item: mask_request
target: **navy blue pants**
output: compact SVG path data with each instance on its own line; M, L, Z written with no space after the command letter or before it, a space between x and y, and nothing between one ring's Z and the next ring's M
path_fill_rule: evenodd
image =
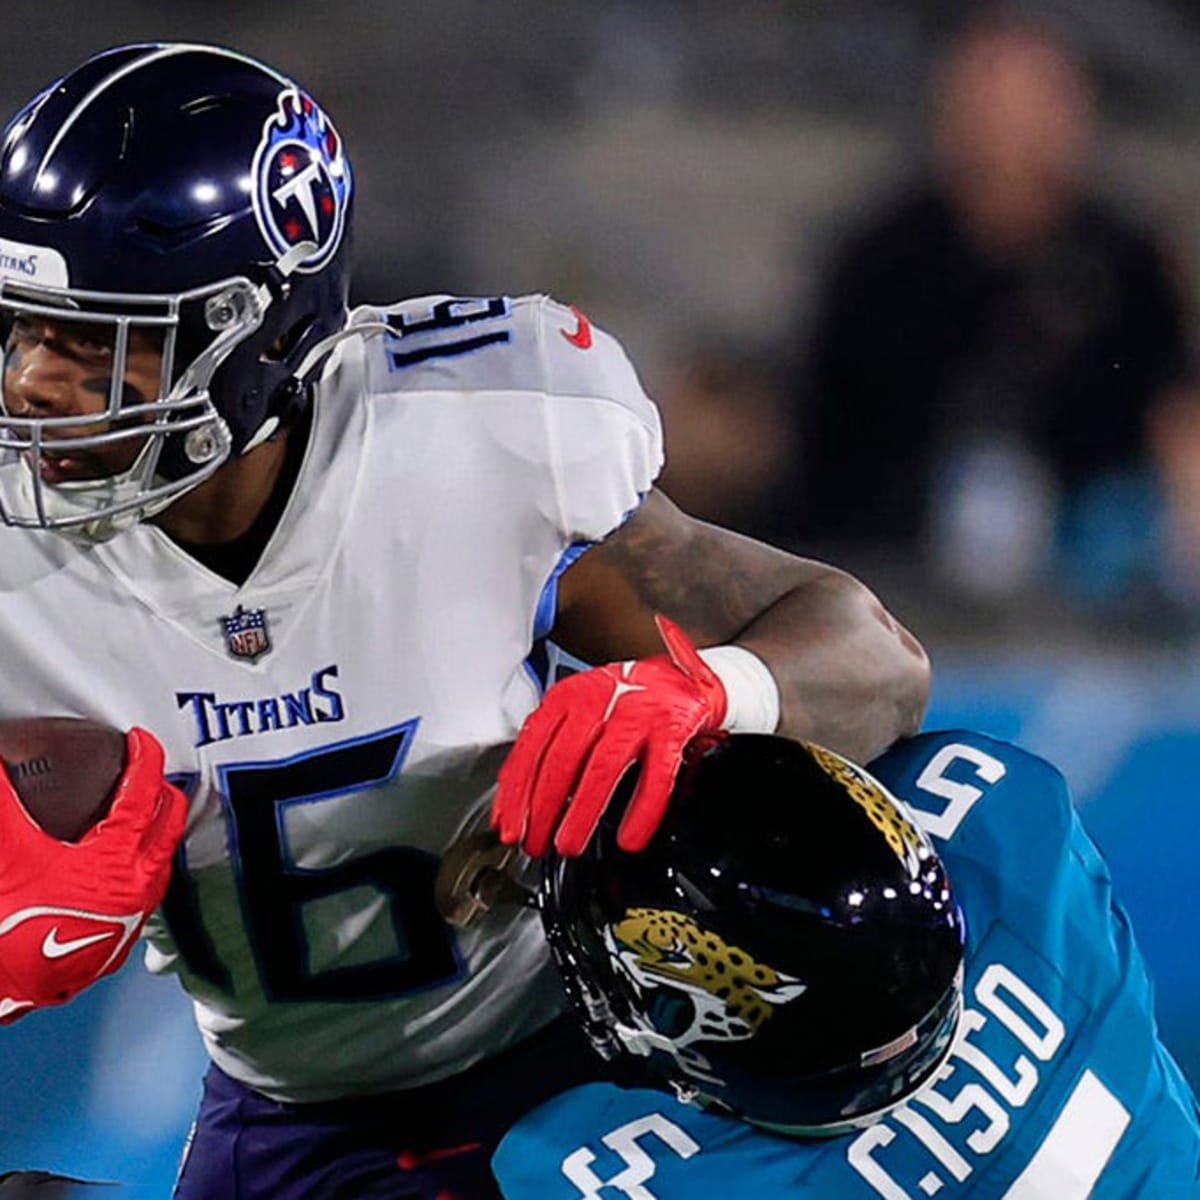
M176 1200L500 1200L488 1165L498 1141L519 1116L565 1088L607 1075L605 1066L570 1019L561 1018L522 1043L450 1079L420 1088L320 1104L287 1104L273 1101L237 1082L214 1066L208 1070L196 1125L175 1192Z

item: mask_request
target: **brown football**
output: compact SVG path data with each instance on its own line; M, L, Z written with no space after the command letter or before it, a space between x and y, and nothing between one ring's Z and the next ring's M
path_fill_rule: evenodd
M125 763L125 736L120 730L91 720L61 717L0 720L0 759L24 807L45 832L64 841L76 841L107 814Z

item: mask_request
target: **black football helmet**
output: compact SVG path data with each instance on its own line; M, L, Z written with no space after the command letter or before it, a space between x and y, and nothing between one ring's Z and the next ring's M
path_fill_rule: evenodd
M301 86L268 66L226 48L188 44L137 44L101 52L39 94L10 122L0 139L0 316L5 344L14 321L69 320L93 327L112 349L108 408L92 418L32 416L7 398L0 421L0 449L21 460L0 471L0 515L7 524L56 529L97 541L153 513L294 419L306 403L305 379L346 323L353 179L342 141L326 114ZM45 484L39 461L49 443L59 455L124 439L145 443L132 467L115 478ZM122 388L130 332L151 330L164 349L158 396L131 400Z
M661 827L645 852L623 853L615 841L620 812L608 817L582 857L548 859L540 892L541 911L553 954L574 1006L598 1050L631 1078L772 1129L803 1135L827 1135L867 1124L902 1102L936 1073L949 1054L961 1014L965 927L942 862L903 804L861 768L822 748L774 736L733 734L697 750L685 767Z

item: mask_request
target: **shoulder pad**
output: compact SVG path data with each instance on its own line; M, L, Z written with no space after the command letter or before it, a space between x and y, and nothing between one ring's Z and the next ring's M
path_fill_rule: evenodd
M1065 778L1051 763L1013 744L973 731L959 729L926 733L901 742L870 764L870 770L913 810L919 822L932 836L945 840L955 836L966 820L1007 823L1017 819L1018 812L1030 811L1042 822L1069 823L1072 804Z
M368 353L372 392L383 393L402 391L530 391L552 396L612 399L632 409L649 424L658 420L622 347L615 338L592 325L586 316L543 295L480 297L433 295L407 300L386 308L356 308L350 323L382 332Z

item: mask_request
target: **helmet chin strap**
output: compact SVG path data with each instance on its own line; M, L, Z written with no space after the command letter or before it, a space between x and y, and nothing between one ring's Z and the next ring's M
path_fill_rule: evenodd
M298 387L307 387L311 376L338 344L351 338L362 336L379 336L392 328L384 322L363 322L346 326L325 337L313 345L297 367L293 377ZM279 429L280 417L273 415L265 420L246 443L241 452L245 454L269 439Z
M309 375L332 350L336 345L349 338L367 334L375 334L385 332L389 327L383 322L372 322L345 326L317 342L309 351L296 369L295 377L302 385L307 383Z
M292 377L298 388L308 387L309 378L338 344L352 337L381 334L391 328L384 322L365 322L357 325L347 325L323 338L312 346L298 365ZM281 287L288 288L287 279L301 263L311 256L318 248L315 242L301 241L275 262L274 267L284 281ZM280 425L280 418L276 415L268 416L247 441L241 451L243 455L265 442L276 433Z
M280 424L279 416L271 416L266 419L255 433L247 442L241 451L243 455L269 439L276 431Z

